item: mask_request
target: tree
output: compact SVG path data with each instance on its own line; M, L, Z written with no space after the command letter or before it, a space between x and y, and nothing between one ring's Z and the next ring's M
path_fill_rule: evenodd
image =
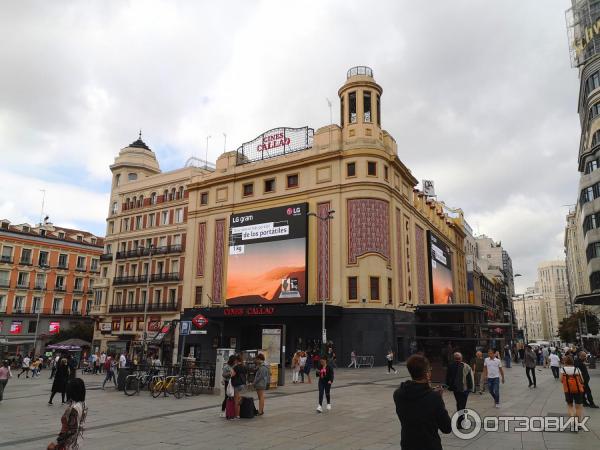
M48 343L52 344L63 341L69 339L81 339L87 342L91 342L93 337L94 328L93 324L80 323L76 323L67 329L62 329L51 337Z
M587 332L593 334L598 334L599 326L599 321L595 314L585 310L583 311L579 311L572 314L568 317L562 320L559 325L559 337L565 342L575 342L577 339L577 335L579 331L580 320L583 328L587 322Z

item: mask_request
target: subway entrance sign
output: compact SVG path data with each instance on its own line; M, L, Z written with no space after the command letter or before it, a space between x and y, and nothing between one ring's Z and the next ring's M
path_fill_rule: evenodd
M197 314L192 320L193 325L198 329L201 329L205 327L208 323L208 319L201 314Z

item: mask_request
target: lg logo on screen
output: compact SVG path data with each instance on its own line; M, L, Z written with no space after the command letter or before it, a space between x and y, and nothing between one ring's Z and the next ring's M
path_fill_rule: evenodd
M292 208L291 207L287 209L287 215L297 215L301 213L301 209L300 207Z

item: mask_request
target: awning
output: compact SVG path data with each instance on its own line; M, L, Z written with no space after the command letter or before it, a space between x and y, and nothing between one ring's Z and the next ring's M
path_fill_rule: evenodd
M162 343L162 342L172 329L173 327L173 323L174 322L170 321L169 322L165 322L158 333L148 341L148 344L158 344Z
M600 306L600 293L593 293L589 294L586 294L575 297L575 303L578 304L594 306Z

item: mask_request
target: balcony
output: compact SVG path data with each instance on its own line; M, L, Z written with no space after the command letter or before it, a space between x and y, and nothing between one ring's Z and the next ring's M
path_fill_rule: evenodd
M32 264L32 260L30 259L21 259L19 262L20 266L21 265L31 266Z
M65 286L55 286L54 291L59 292L65 292L66 290Z
M9 263L9 264L13 262L13 260L11 256L0 256L0 263Z
M135 284L147 282L147 275L139 275L137 276L121 276L113 278L113 285ZM180 276L179 272L174 272L172 273L165 273L151 274L150 278L150 282L175 282L180 281Z
M100 261L112 261L113 259L113 254L111 253L105 253L107 254L103 254L99 256Z
M109 313L139 313L144 312L144 303L137 303L133 304L113 305L109 305ZM153 302L148 304L147 312L156 312L179 311L180 307L180 302L176 302L171 302L155 303Z
M184 250L182 244L176 244L154 248L149 248L145 247L127 251L121 251L116 253L116 259L122 259L142 257L148 257L152 252L152 256L157 255L169 254L174 253L179 253Z

